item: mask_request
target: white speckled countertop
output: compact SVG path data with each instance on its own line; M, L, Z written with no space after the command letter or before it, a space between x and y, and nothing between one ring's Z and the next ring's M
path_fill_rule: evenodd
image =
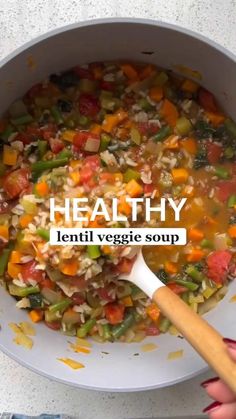
M99 0L0 0L0 57L3 57L25 42L51 29L81 20L104 17L139 17L156 19L173 23L192 29L209 37L236 53L236 0L170 0ZM84 419L111 419L146 418L177 415L181 417L200 413L202 409L208 402L207 398L198 384L211 374L209 373L186 382L164 389L138 393L120 394L95 392L75 389L50 381L27 370L0 353L0 411L15 411L31 415L43 412L51 413L62 412Z

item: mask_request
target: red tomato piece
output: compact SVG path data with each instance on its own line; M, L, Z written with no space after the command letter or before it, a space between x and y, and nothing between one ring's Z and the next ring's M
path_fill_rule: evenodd
M110 91L114 91L115 89L115 84L114 82L110 82L102 80L100 84L100 89L103 90Z
M146 336L156 336L160 334L160 330L154 325L150 325L152 326L147 327L145 332L146 334Z
M37 269L36 268L36 267L38 263L35 261L31 261L22 265L21 271L21 275L24 282L29 282L30 278L38 283L40 283L45 279L45 275L44 271Z
M210 279L219 284L223 284L226 280L229 269L229 265L232 258L232 255L230 251L224 250L222 251L215 251L210 254L207 258L206 263L207 261L208 271L207 275Z
M90 94L86 93L84 93L80 95L79 100L79 110L81 114L85 116L92 117L96 116L100 110L100 105L98 99L94 96Z
M14 198L18 197L22 191L24 191L29 185L29 169L25 169L21 168L23 169L18 169L6 175L3 181L3 188L9 197Z
M59 330L61 328L61 324L60 321L47 322L45 321L46 326L51 329L57 331L55 330Z
M218 183L217 184L218 188L218 192L217 195L219 200L222 201L226 201L230 196L231 195L235 193L236 189L236 179L232 179L234 180L224 181L222 181Z
M54 289L55 287L55 283L48 278L43 279L40 283L40 287L41 289L44 288Z
M84 165L86 165L86 166L91 168L94 172L95 171L101 166L101 161L99 155L94 155L86 157L84 161Z
M213 165L219 162L222 152L222 146L218 144L210 142L208 142L206 148L207 146L207 156L209 163Z
M84 297L81 293L77 292L73 294L71 298L74 304L76 305L80 305L84 303L85 302L85 298Z
M143 190L144 194L146 194L151 195L155 188L153 184L143 184Z
M200 88L198 94L198 100L200 105L207 111L213 112L217 112L218 109L215 98L212 93L207 90L203 88Z
M158 125L148 122L142 122L138 123L138 128L141 134L144 135L150 136L151 135L155 135L159 130L160 129Z
M94 139L99 140L99 135L94 133L92 133L85 131L80 131L75 134L73 138L73 142L74 146L78 148L79 150L83 149L85 145L87 140L90 139Z
M187 288L181 285L175 283L175 282L171 282L167 284L167 287L173 291L174 293L178 295L183 293L188 290L187 289Z
M133 265L135 261L136 257L132 259L122 258L121 260L117 265L117 270L120 274L121 273L127 274L131 272Z
M125 308L124 305L119 304L115 303L108 303L104 308L105 312L105 316L109 323L113 325L115 325L121 323L124 317L124 312Z
M99 288L98 290L97 288L97 293L99 297L103 300L110 302L114 301L115 297L111 297L111 295L109 295L109 289L105 288Z
M89 80L93 79L93 75L89 69L80 67L81 66L76 66L75 68L74 66L74 70L73 68L75 74L81 79L89 79Z
M54 138L50 138L49 141L50 146L51 150L54 154L57 154L64 149L65 146L62 140Z
M42 136L44 140L49 140L51 138L55 137L56 131L57 131L57 127L53 124L49 124L44 128L42 130Z

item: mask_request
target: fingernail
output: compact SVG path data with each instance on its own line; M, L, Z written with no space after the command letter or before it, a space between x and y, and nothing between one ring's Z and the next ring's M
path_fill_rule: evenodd
M223 404L217 401L216 401L214 402L208 406L203 410L203 413L208 413L213 411L214 410L215 410Z
M236 341L232 339L228 338L223 338L223 340L227 345L229 348L234 349L236 350Z
M209 384L219 381L219 377L213 377L215 378L211 378L205 381L200 384L203 388L206 388Z

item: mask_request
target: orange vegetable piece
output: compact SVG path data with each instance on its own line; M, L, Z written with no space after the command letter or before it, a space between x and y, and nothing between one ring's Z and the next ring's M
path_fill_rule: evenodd
M147 315L155 322L157 322L160 316L160 311L156 304L155 303L151 303L148 307L147 305L146 311Z
M29 313L29 315L31 319L34 323L40 322L43 318L43 311L39 310L31 310Z
M20 251L16 250L13 250L11 253L9 261L10 262L14 264L20 263L21 261L21 259L23 255Z
M62 263L60 269L63 274L70 276L75 276L77 274L78 266L78 262L76 260L72 259L70 260L65 262L65 261Z
M189 79L186 79L183 83L181 87L182 89L183 90L190 93L194 93L198 90L199 86L197 83Z
M236 238L236 225L233 225L229 227L228 232L229 236L232 238Z
M124 74L129 80L133 81L137 81L139 78L138 79L138 74L135 68L130 64L123 64L122 63L121 68Z
M179 149L179 145L178 136L176 135L172 135L170 136L165 140L163 144L164 146L164 148L171 150L177 150Z
M120 109L115 113L106 115L104 120L103 122L102 129L107 132L110 133L111 133L114 128L126 119L127 119L128 115L124 110Z
M160 114L166 121L171 127L175 127L179 114L177 109L175 105L170 101L167 99L165 99L160 110Z
M126 191L130 197L138 197L143 194L143 190L142 186L135 180L133 179L129 181L126 186Z
M165 271L170 274L174 274L178 272L178 269L177 264L169 261L166 261L165 264Z
M174 184L181 184L186 182L189 176L189 175L188 171L184 168L175 168L171 170L172 175Z
M80 180L80 172L78 171L74 171L69 174L69 175L72 180L73 180L76 185L79 184Z
M101 215L97 215L93 221L90 220L89 223L89 228L101 228L104 224L104 217Z
M127 202L126 201L126 196L121 196L121 198L119 200L118 207L118 211L123 214L127 216L129 216L131 213L132 209L129 203Z
M103 245L101 248L103 254L110 255L111 253L111 247L108 245Z
M101 125L97 124L93 124L90 129L89 131L92 133L96 134L100 134L102 130L102 129Z
M184 197L190 197L194 196L194 187L191 185L186 185L183 189L181 195Z
M191 253L188 254L186 258L188 262L197 262L201 260L203 258L205 254L203 250L196 248L194 249L192 249Z
M9 239L9 229L7 225L0 225L0 239L1 237L4 241L8 241Z
M10 166L14 166L17 162L18 155L18 151L12 147L7 145L4 145L3 150L3 164Z
M147 78L151 76L155 73L155 67L154 69L153 65L149 64L148 65L141 69L141 70L139 74L139 79L142 80Z
M62 138L64 141L71 142L72 144L73 140L73 139L75 135L77 132L73 130L66 130L62 132Z
M159 102L163 97L163 88L160 86L155 86L151 87L149 91L149 95L150 99L156 102Z
M216 127L223 123L225 119L225 116L219 112L215 112L207 111L205 113L207 117L212 124L212 125Z
M21 265L9 262L8 263L8 270L7 270L10 277L14 279L15 279L19 276L18 275L21 271Z
M97 67L93 67L93 69L92 69L95 80L101 80L103 75L103 71L101 66L95 66Z
M204 235L204 233L200 230L196 228L190 228L188 234L188 236L189 240L196 241L201 241L203 239Z
M131 297L132 296L127 296L123 298L122 298L121 302L123 303L125 307L132 307L133 305L133 301Z
M187 138L180 141L180 143L181 147L185 149L188 153L192 154L196 154L197 152L197 143L195 139L193 138Z
M47 183L48 182L41 181L43 182L40 182L35 185L35 189L38 196L39 195L40 197L44 197L48 195L49 193L49 187Z

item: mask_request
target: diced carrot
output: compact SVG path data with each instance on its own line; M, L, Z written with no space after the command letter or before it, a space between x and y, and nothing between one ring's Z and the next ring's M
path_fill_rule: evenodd
M199 86L197 83L189 79L186 79L183 83L181 87L183 91L185 91L190 93L194 93L198 90Z
M31 319L34 323L40 322L43 318L43 311L41 310L31 310L29 313L29 315Z
M114 173L114 177L116 181L118 181L122 182L123 180L123 174L119 172L115 172L117 173Z
M123 298L122 299L121 301L125 307L132 307L133 305L133 301L131 297L132 296L127 296Z
M206 215L204 220L206 224L215 225L217 224L217 221L213 218L208 215Z
M18 275L21 271L21 265L9 262L8 263L8 274L11 278L15 279L19 276Z
M71 142L72 144L73 140L73 139L76 133L76 131L72 130L65 130L67 131L63 131L62 134L62 138L64 141Z
M97 215L93 221L89 220L89 225L88 223L89 228L101 228L104 224L104 217L101 215Z
M194 196L194 187L191 185L186 185L183 189L181 193L182 196L186 197L190 197Z
M219 112L215 112L207 111L205 113L207 117L214 127L216 127L220 125L224 122L225 118L225 116Z
M97 124L93 124L90 129L89 131L92 133L97 134L101 134L102 129L101 125Z
M126 196L121 196L119 200L118 206L118 210L119 212L128 216L131 214L132 209L129 203L127 202L126 201Z
M108 255L112 254L111 253L111 247L108 245L103 245L102 247L101 245L101 250L103 254Z
M7 145L4 145L3 150L3 164L10 166L12 166L16 165L18 156L18 151L12 147Z
M143 194L143 189L141 185L134 179L133 179L129 181L126 186L126 191L130 197L138 197Z
M21 261L22 256L23 256L21 252L17 250L13 250L11 253L9 261L10 262L14 264L20 263Z
M178 269L177 264L169 261L166 261L165 264L165 271L170 274L174 274L178 272Z
M163 97L163 90L162 86L155 86L151 87L149 91L149 95L150 99L156 102L159 102Z
M204 235L204 233L200 230L196 228L190 228L188 232L188 236L189 240L196 241L201 241L203 239Z
M138 79L138 74L135 68L130 64L123 64L122 63L121 68L124 74L129 80L133 81L137 81Z
M203 250L196 248L195 248L191 250L191 253L187 254L187 257L186 258L188 262L197 262L201 260L204 256L205 254Z
M49 187L47 183L48 182L42 181L44 182L40 182L35 185L35 190L38 196L39 195L40 197L44 197L48 195L49 193Z
M71 179L72 179L75 184L75 185L79 184L80 180L80 172L78 171L74 171L69 174L69 175Z
M119 139L124 140L126 140L128 138L129 134L129 130L127 128L123 127L119 127L117 130L116 135Z
M80 161L78 160L72 160L70 163L70 167L74 169L75 168L80 164Z
M179 114L177 109L175 105L170 101L167 99L165 99L160 110L160 114L166 121L171 127L175 127Z
M111 133L114 128L120 123L128 117L128 115L123 109L119 110L116 113L112 114L107 114L104 119L102 127L103 130L109 133Z
M63 216L61 213L57 212L56 211L54 215L56 222L62 221L60 220L64 217Z
M188 153L192 154L196 154L197 152L197 144L195 139L193 138L187 138L180 141L180 143L181 147L185 149Z
M51 281L49 278L45 278L40 281L40 286L41 288L45 288L54 289L55 287L55 282Z
M103 75L103 71L101 66L96 66L92 68L92 70L95 80L101 80Z
M172 175L174 184L181 184L186 182L189 176L189 175L188 171L184 168L176 168L171 170Z
M151 76L155 73L155 69L153 65L149 64L147 65L143 68L141 70L139 73L139 76L140 80L146 79L147 78Z
M229 227L228 232L229 236L232 238L236 238L236 225L233 225Z
M75 260L71 259L71 260L65 262L65 261L61 264L60 269L63 274L70 276L75 276L77 272L78 268L78 262Z
M165 140L163 144L165 149L174 150L178 150L179 148L179 143L178 136L176 135L172 135L170 136Z
M156 304L155 303L151 303L148 307L147 305L146 311L147 315L155 322L157 322L160 316L160 311Z
M4 241L8 241L9 239L9 229L7 225L0 225L0 238L4 240Z

